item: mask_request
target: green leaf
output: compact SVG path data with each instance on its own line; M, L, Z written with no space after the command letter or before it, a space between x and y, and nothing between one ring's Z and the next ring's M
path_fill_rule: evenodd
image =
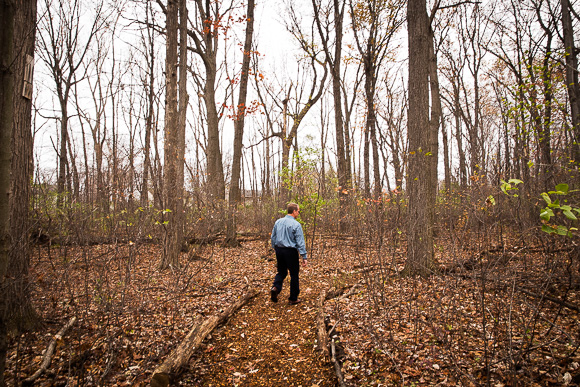
M546 208L541 212L540 217L542 220L549 221L549 220L554 214L552 210L548 208Z
M569 210L563 210L563 214L569 219L573 220L577 220L578 218Z
M548 194L544 192L544 193L541 194L542 197L547 204L551 204L552 202Z
M527 163L527 164L529 168L532 168L534 166L534 162L530 161Z
M555 189L557 190L559 194L566 194L569 192L569 188L568 184L563 183L561 184L556 185Z
M495 198L491 195L489 195L487 199L489 203L493 204L491 205L496 205Z
M508 182L511 184L516 184L514 185L523 184L523 181L518 179L510 179Z
M550 234L555 232L556 230L552 227L544 224L543 226L542 224L542 231L547 233Z
M566 211L570 211L572 210L571 206L567 205L563 205L559 208L561 208L561 210Z
M559 224L556 230L556 233L559 235L565 236L569 234L569 233L568 229L564 226L560 225Z

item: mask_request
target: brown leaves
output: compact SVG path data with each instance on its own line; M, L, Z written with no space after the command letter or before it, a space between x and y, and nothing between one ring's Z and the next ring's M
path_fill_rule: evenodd
M66 249L66 253L49 259L45 249L35 260L36 291L35 306L47 321L45 330L22 336L17 357L17 343L12 341L8 358L8 382L15 380L14 370L20 369L20 379L34 371L50 336L57 332L70 316L77 315L79 320L65 340L58 344L49 372L41 378L41 383L90 385L104 376L105 385L144 385L155 367L178 345L197 319L212 315L239 297L248 282L264 291L208 338L191 360L189 372L182 376L181 383L190 385L209 384L333 386L335 380L330 364L317 356L315 331L316 297L323 289L348 287L365 280L357 291L325 301L327 326L338 345L337 352L347 384L369 386L382 384L467 385L483 384L489 376L493 384L512 384L513 374L522 383L548 383L573 385L580 375L580 358L574 354L572 342L580 329L577 313L514 291L495 273L483 289L479 271L447 275L435 275L425 280L396 277L390 268L381 268L379 258L373 250L330 241L319 242L323 252L313 251L308 270L301 271L301 297L306 301L296 306L287 306L288 277L277 305L269 301L268 291L275 273L275 263L262 259L263 241L247 242L240 249L224 249L217 245L196 251L202 260L183 256L184 267L182 272L159 272L156 267L160 254L158 247L151 245L106 245ZM513 259L501 267L505 279L508 274L530 287L545 278L544 262L540 257L526 256L526 271ZM391 265L399 269L404 263L404 254L398 251ZM573 289L567 293L567 301L578 304L578 291ZM548 288L556 293L560 285L554 281ZM130 263L126 258L130 251L134 259ZM354 266L365 262L363 270Z

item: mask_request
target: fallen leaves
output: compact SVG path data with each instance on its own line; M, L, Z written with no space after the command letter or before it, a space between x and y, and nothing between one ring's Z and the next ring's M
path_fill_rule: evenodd
M263 242L247 242L240 249L226 249L216 246L195 252L204 259L183 259L185 266L181 272L159 272L156 267L160 252L157 246L145 244L80 247L61 247L59 254L40 251L34 265L34 272L41 279L36 284L34 304L47 323L44 330L27 334L12 342L7 362L9 382L30 375L37 366L49 339L72 314L78 316L78 322L66 339L59 343L49 372L41 378L43 383L94 385L103 377L107 385L145 385L155 367L178 345L197 319L212 315L240 296L248 281L264 291L212 334L192 357L189 368L178 382L184 385L271 385L334 386L335 380L330 364L317 356L315 331L316 295L330 287L352 286L362 280L364 285L348 296L330 299L324 304L328 330L331 326L347 384L366 386L395 384L454 385L478 385L490 377L492 385L511 385L515 374L519 383L573 385L580 380L580 358L574 352L580 325L577 313L514 291L505 283L508 279L529 285L544 284L555 293L560 285L556 280L546 284L544 257L530 255L504 263L500 272L492 272L484 290L477 271L450 275L435 275L428 279L401 278L393 274L404 265L404 255L398 254L388 270L382 271L378 254L371 249L351 248L337 243L309 262L309 270L301 272L302 304L288 307L283 296L277 304L270 303L268 292L275 271L274 263L263 259ZM579 292L571 288L566 301L578 304ZM130 250L134 259L129 263L125 258ZM363 271L355 266L365 262ZM282 292L288 292L288 282Z

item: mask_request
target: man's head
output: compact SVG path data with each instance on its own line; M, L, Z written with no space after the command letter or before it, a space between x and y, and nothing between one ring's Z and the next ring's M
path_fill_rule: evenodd
M295 218L297 218L300 212L300 210L298 204L294 203L289 203L287 207L287 213Z

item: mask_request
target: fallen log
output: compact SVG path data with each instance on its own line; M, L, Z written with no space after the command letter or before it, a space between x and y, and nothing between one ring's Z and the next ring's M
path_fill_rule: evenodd
M319 353L325 357L323 358L329 358L328 339L324 316L324 304L327 294L327 290L322 290L317 302L317 329L318 349Z
M39 369L31 376L26 379L21 383L24 385L32 385L48 368L52 359L58 340L61 340L66 332L76 321L76 317L72 317L65 326L63 326L59 332L54 336L49 344L42 361Z
M152 387L165 387L169 385L171 380L179 371L182 367L186 365L193 353L201 344L206 337L218 326L224 323L237 311L250 300L258 294L258 290L250 289L239 299L221 313L208 318L200 324L196 324L190 331L181 343L168 357L162 364L155 369L150 383Z
M336 352L335 343L334 339L332 339L331 344L331 348L332 354L331 361L334 365L335 373L337 377L339 386L342 387L346 387L342 373L340 364L336 358Z

